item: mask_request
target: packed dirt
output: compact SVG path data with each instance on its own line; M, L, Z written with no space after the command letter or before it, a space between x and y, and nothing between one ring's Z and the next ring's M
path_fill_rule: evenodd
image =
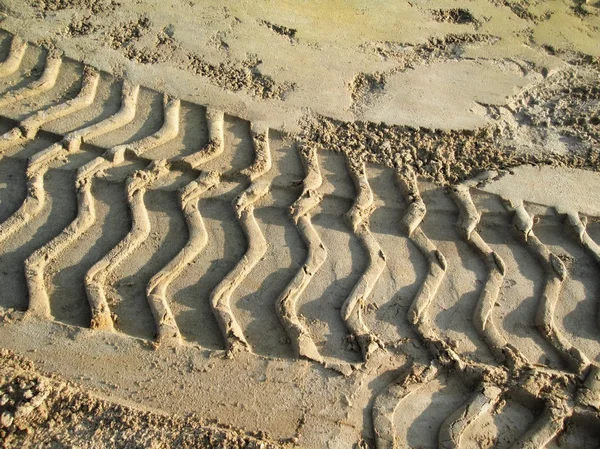
M531 1L503 0L380 2L269 2L81 0L0 0L0 441L3 447L161 448L166 447L247 448L599 448L600 435L600 192L600 2L580 0Z

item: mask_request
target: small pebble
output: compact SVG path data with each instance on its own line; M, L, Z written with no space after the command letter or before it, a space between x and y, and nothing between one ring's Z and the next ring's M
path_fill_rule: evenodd
M3 412L0 418L0 425L3 427L10 427L13 422L13 416L10 412L6 411L4 412Z

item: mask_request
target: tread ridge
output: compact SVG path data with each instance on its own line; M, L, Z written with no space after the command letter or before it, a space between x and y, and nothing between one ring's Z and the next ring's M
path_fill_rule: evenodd
M567 212L567 218L566 225L577 235L579 242L584 248L594 259L600 266L600 246L591 238L587 232L587 218L585 217L581 218L577 212L569 211L571 212ZM597 317L597 324L600 328L600 311Z
M488 275L483 287L473 315L473 324L487 345L494 358L501 364L506 364L511 367L520 367L526 365L527 361L517 348L507 342L496 325L493 314L502 286L506 270L504 262L500 256L490 248L476 229L481 217L474 204L470 192L471 183L463 183L454 188L451 194L459 210L458 226L464 239L477 251L485 263Z
M27 46L26 42L17 35L13 35L11 41L9 52L5 60L0 63L0 77L4 77L8 76L12 74L19 68L25 53Z
M297 142L296 147L305 169L305 177L303 181L303 190L299 197L290 207L290 214L307 248L308 252L304 263L278 299L276 305L277 314L293 346L298 357L302 357L322 363L323 359L318 350L308 330L299 319L297 309L297 302L313 278L327 258L327 251L312 223L310 211L320 203L323 197L317 192L323 181L319 167L318 158L314 147L305 146L302 142Z
M27 180L27 196L17 211L0 224L0 245L7 239L40 213L45 203L44 176L48 169L48 163L78 150L82 140L88 136L87 131L96 136L109 132L128 123L134 116L139 86L134 86L125 81L123 85L121 109L114 115L98 123L67 134L62 140L35 154L29 160L26 174Z
M445 340L436 331L429 318L428 309L444 276L447 267L445 258L419 227L426 214L426 207L419 193L416 175L410 167L403 167L397 169L396 180L409 205L401 222L404 232L426 258L429 268L424 280L412 303L408 313L408 319L430 353L431 363L437 369L423 382L428 382L447 369L459 371L462 376L483 385L486 392L483 398L476 395L460 407L447 418L438 435L440 447L457 447L462 433L475 418L487 410L486 404L503 391L495 384L502 384L505 377L503 368L491 367L476 362L463 360ZM472 232L476 225L478 216L471 214L461 224ZM397 447L386 445L381 447Z
M198 178L179 190L180 205L186 221L189 235L188 241L175 257L168 262L161 270L152 277L147 286L146 291L147 298L156 323L157 333L156 340L157 344L177 345L182 344L181 334L167 299L167 291L169 286L205 247L208 241L208 234L198 207L198 200L205 192L217 186L220 182L220 174L214 171L202 171ZM205 147L193 154L191 159L188 159L187 164L193 168L222 154L224 150L223 130L224 126L224 116L222 112L209 110L206 115L209 122L209 141Z
M95 210L93 198L91 191L92 179L99 171L105 170L119 160L118 156L111 162L102 156L79 168L75 185L78 199L78 213L76 218L57 236L33 253L25 262L26 279L29 290L30 312L43 317L50 317L50 308L49 297L45 286L44 275L46 267L64 250L91 227L95 221ZM119 153L119 149L127 150L130 146L136 147L137 142L146 142L146 148L158 145L167 141L177 135L178 131L179 101L165 102L165 123L158 132L153 135L151 141L145 138L128 145L124 145L113 148L109 153L114 154Z
M131 174L126 181L127 197L132 219L131 228L127 235L101 259L92 266L85 275L85 287L92 314L90 326L97 329L114 330L114 320L104 292L104 285L111 272L148 237L150 230L150 224L143 198L148 184L168 170L167 164L163 161L153 161L145 170L138 170ZM176 99L170 99L165 95L163 100L164 116L164 122L160 129L153 134L128 144L119 145L107 151L103 169L119 163L123 161L126 153L132 153L138 156L145 152L162 145L176 137L179 132L179 121L180 101Z
M484 382L479 385L475 393L464 403L449 416L443 423L439 431L438 438L438 449L456 449L460 447L461 436L472 423L478 418L489 411L499 400L502 390L494 385L487 384Z
M13 103L39 95L53 88L56 82L62 63L62 58L54 54L49 54L46 59L43 73L39 78L22 87L6 92L0 99L0 107L4 107Z
M436 364L425 365L417 363L413 363L407 371L400 376L375 397L372 410L372 416L375 440L377 449L394 449L398 448L395 437L396 433L394 421L394 416L401 402L424 386L437 376L440 367Z
M373 201L373 194L366 175L366 167L364 162L354 162L347 158L349 172L356 190L356 196L352 206L345 216L353 232L358 238L368 254L369 263L344 303L341 310L342 317L353 338L359 344L364 362L368 360L369 356L379 348L384 348L383 342L369 330L362 317L367 300L386 265L385 254L369 230L369 218L374 210Z
M587 220L584 216L583 220L577 212L567 212L567 224L571 227L578 237L580 244L592 255L596 262L600 264L600 246L591 238L587 232Z
M563 429L565 419L570 415L572 410L565 404L558 400L559 404L554 404L548 401L541 415L517 441L510 449L542 449Z
M447 266L446 259L419 227L426 214L426 207L420 195L415 173L408 168L398 172L396 179L408 203L408 208L402 220L401 225L406 235L415 245L424 256L428 264L428 271L408 311L408 320L415 328L420 336L427 342L432 342L440 340L432 326L427 312L428 308L436 293L446 272Z
M33 113L24 119L16 126L1 136L0 137L0 156L3 151L12 146L35 138L40 128L45 124L67 116L83 109L91 105L95 98L100 77L98 72L86 67L83 77L81 87L79 92L75 97Z
M246 236L248 244L246 252L233 268L212 291L210 298L212 310L216 318L223 335L225 342L226 351L230 354L240 351L250 352L251 348L233 314L230 304L231 295L252 270L264 255L267 249L266 241L254 216L254 203L268 193L270 188L270 183L259 179L264 174L270 170L272 162L268 139L268 129L259 129L252 123L251 133L254 146L255 158L253 164L239 173L248 177L251 182L250 186L234 199L232 203L238 219Z
M554 322L554 317L556 305L559 299L561 289L567 273L564 263L541 242L533 232L534 219L526 210L522 201L515 204L509 202L505 203L509 210L514 212L513 224L522 240L537 259L545 274L545 281L535 320L536 326L545 339L552 345L570 369L577 373L583 373L590 364L589 359L578 349L571 345L563 334L559 331Z

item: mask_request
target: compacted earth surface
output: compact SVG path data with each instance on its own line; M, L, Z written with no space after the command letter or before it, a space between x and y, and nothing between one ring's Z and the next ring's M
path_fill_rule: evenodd
M600 3L594 0L287 1L0 0L0 443L2 447L153 448L600 448Z

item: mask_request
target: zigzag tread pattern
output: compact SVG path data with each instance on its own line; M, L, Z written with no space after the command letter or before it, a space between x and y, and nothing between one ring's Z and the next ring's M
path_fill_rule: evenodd
M90 314L89 329L126 334L109 293L121 272L158 233L153 220L161 206L148 202L147 192L164 189L176 192L178 209L185 224L186 241L145 280L143 300L152 318L153 346L184 347L198 344L185 338L174 282L198 266L198 260L209 260L224 273L216 283L206 287L210 312L219 330L222 353L227 357L269 357L255 353L249 335L252 331L241 311L240 286L252 285L261 294L254 272L275 244L265 225L282 225L264 211L281 206L280 196L293 197L285 211L302 244L288 248L299 261L292 274L264 312L275 316L288 339L280 343L290 349L286 356L353 379L359 376L378 376L386 363L395 365L394 379L379 388L372 401L368 435L378 449L402 448L408 431L397 426L400 415L408 414L407 399L418 395L443 377L457 376L471 393L448 415L441 417L435 444L444 449L461 447L476 422L495 412L504 401L520 401L539 415L524 433L513 437L514 448L542 448L558 435L574 416L600 417L600 392L599 367L558 326L557 310L562 290L568 279L568 266L534 234L534 218L523 203L503 202L521 243L538 262L543 277L536 315L529 327L538 331L565 366L549 367L528 359L508 333L500 315L507 282L516 264L482 236L487 216L479 211L472 196L480 183L495 176L492 172L454 187L445 196L453 199L453 209L428 211L419 180L410 167L399 165L393 170L394 188L404 198L402 206L386 204L371 183L369 164L342 154L352 192L345 196L321 170L321 160L331 157L297 136L291 138L257 123L249 123L212 107L190 105L162 94L162 122L157 130L140 126L119 144L103 145L102 141L137 126L143 88L128 81L110 80L121 89L117 111L77 125L59 136L51 131L54 123L76 123L77 114L88 109L101 109L102 76L92 68L84 67L77 94L62 95L49 106L35 106L15 123L0 139L0 163L15 160L25 163L26 192L20 206L0 224L0 254L5 254L24 234L40 229L45 212L59 201L48 189L46 181L53 171L75 172L76 215L60 233L48 237L23 260L27 296L26 319L53 321L53 266L99 226L95 189L108 182L117 184L125 192L129 219L116 225L125 231L123 239L101 254L97 254L81 280ZM464 267L443 240L427 235L426 224L438 214L457 215L456 232L472 250L473 263L482 266L476 303L468 320L492 359L479 360L449 338L436 307L455 293L442 291ZM418 274L416 293L393 320L408 333L418 355L397 349L402 347L384 327L368 326L365 316L377 309L396 307L397 299L376 297L377 287L394 268L385 257L396 249L383 247L377 226L380 210L393 207L403 210L392 237L413 249L426 268ZM349 257L359 258L361 266L348 289L332 290L340 310L327 316L345 333L338 332L340 353L353 352L347 359L334 360L319 337L319 320L311 316L311 302L334 310L329 297L309 298L310 286L320 282L338 283L337 264ZM0 96L0 105L24 104L55 90L64 66L60 57L48 53L41 77ZM313 216L329 214L346 220L347 228L334 230L359 244L361 252L326 245L330 234L313 223ZM566 213L566 228L594 261L600 263L600 248L588 232L586 220L575 211ZM27 45L14 36L7 58L0 64L0 79L17 74ZM235 214L237 235L218 238L213 230L222 224L207 203ZM186 140L184 108L201 110L206 130L194 123L195 133L205 135L192 145ZM295 151L303 172L303 179L287 179L287 169L275 154ZM26 157L28 145L49 136L56 141ZM236 245L237 256L220 259L214 255Z

